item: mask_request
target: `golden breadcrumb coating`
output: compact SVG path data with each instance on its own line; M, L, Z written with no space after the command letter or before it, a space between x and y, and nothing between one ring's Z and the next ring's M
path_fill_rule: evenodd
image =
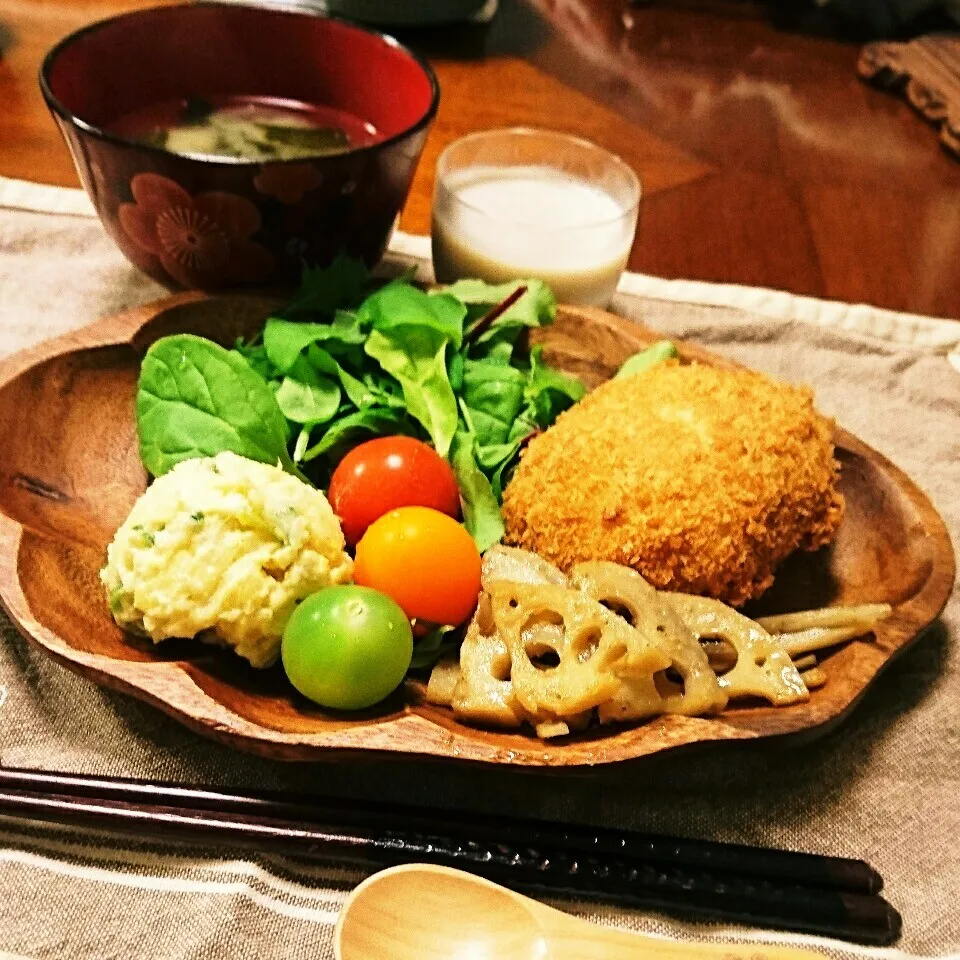
M634 567L657 588L710 596L737 607L770 587L776 566L795 549L814 550L831 541L841 521L845 502L837 489L839 469L831 438L832 422L814 410L811 391L778 383L761 374L670 362L599 386L530 443L504 493L505 542L531 550L566 570L579 561L606 560Z

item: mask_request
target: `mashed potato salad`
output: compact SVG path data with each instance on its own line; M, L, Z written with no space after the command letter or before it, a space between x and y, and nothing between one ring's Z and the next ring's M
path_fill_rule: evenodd
M283 630L296 604L318 590L350 581L353 563L347 553L340 525L322 492L277 468L224 452L213 458L186 460L155 481L137 503L108 548L107 563L101 574L116 622L157 641L172 637L202 636L230 647L256 667L266 667L278 659Z

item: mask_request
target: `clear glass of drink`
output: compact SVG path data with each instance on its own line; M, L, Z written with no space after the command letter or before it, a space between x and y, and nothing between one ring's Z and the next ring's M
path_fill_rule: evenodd
M588 141L565 134L538 129L514 128L470 134L447 147L438 160L432 216L432 249L436 279L444 284L466 277L477 277L493 284L528 277L537 277L551 286L560 302L604 306L610 301L629 256L637 224L641 186L636 174L623 160Z

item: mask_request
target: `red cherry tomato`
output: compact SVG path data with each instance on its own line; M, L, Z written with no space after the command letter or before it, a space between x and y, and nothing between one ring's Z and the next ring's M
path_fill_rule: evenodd
M375 589L393 598L408 617L436 624L456 626L468 618L474 610L481 585L481 559L474 541L465 528L448 516L431 509L413 506L391 511L372 524L357 546L354 573L355 583Z
M355 546L372 523L391 510L407 506L429 507L456 519L460 509L459 491L452 468L432 447L418 440L404 436L391 436L371 440L356 447L341 460L331 479L328 495L332 508L340 519L347 543Z

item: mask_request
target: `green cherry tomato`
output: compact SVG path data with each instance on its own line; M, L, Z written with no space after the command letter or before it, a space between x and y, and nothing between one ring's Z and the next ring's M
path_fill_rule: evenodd
M284 669L291 683L304 696L324 707L345 710L359 710L374 705L390 694L402 681L411 663L413 645L411 623L397 604L383 593L367 587L347 585L327 588L307 597L293 612L283 634L281 653Z

